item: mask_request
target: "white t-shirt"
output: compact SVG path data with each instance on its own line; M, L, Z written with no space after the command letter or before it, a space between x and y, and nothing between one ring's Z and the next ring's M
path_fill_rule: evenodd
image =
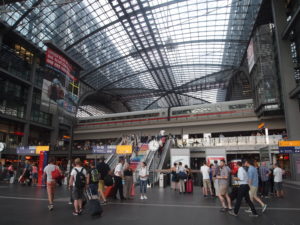
M59 169L56 165L50 164L48 164L44 169L44 173L46 173L47 177L47 182L52 182L56 180L52 179L52 173L55 169L55 168Z
M209 173L210 169L207 165L202 165L204 166L201 166L200 170L202 174L203 178L203 180L206 179L210 179Z
M148 172L147 167L141 167L139 171L140 180L143 180L144 181L148 179L149 178L144 176L149 176L149 170Z
M122 177L123 173L123 167L122 163L118 163L116 167L114 172L115 176L116 176L120 177L120 173Z
M78 172L82 172L81 171L83 167L74 167L71 172L71 176L75 177L74 178L73 186L75 186L77 171L75 170L78 170ZM86 176L87 176L87 172L86 169L83 169L82 173Z
M281 168L277 167L276 167L273 172L274 176L274 182L282 182L282 180L283 170Z

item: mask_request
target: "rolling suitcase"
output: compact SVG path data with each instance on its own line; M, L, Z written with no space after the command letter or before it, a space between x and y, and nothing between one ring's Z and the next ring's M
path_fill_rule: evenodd
M193 181L194 180L191 179L187 180L186 185L186 193L192 193L193 191Z
M102 207L101 206L100 202L98 198L98 195L92 195L91 191L92 190L88 189L86 195L87 193L88 203L88 209L89 213L92 217L101 216L103 211Z
M114 185L110 186L107 186L104 192L105 197L109 197L113 196L114 192Z

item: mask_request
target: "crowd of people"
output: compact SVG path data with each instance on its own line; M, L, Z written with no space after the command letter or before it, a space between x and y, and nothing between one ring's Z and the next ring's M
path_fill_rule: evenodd
M110 194L113 199L118 199L117 195L119 194L119 200L131 200L135 190L135 185L133 181L133 171L124 158L120 158L118 163L114 170L111 170L108 164L105 163L105 159L101 158L99 162L92 160L88 166L84 166L78 157L74 162L69 178L68 187L70 191L70 201L69 203L74 205L73 215L77 216L82 214L84 202L87 200L87 192L91 193L91 195L98 199L103 204L107 204L107 198ZM54 199L56 183L56 180L62 173L59 167L55 165L55 159L50 159L49 164L44 169L44 178L46 181L48 196L48 208L51 212L54 208ZM147 187L149 174L146 163L142 162L138 173L140 190L140 200L146 200Z
M199 171L191 170L187 165L183 165L182 162L174 163L173 167L166 171L163 171L171 174L171 188L180 193L189 193L193 192L193 182L195 174L200 174L200 184L204 198L210 197L213 199L218 198L221 205L221 212L228 213L233 216L237 216L243 199L245 200L249 207L246 211L249 215L254 217L258 216L254 203L260 203L262 214L268 208L265 199L272 197L282 198L284 196L282 182L282 178L285 172L275 163L272 169L268 168L265 162L262 162L259 167L257 162L249 159L242 162L240 160L236 165L236 169L231 170L224 160L216 161L211 164L205 161ZM74 208L73 215L77 216L82 214L84 204L87 200L87 191L103 204L107 204L107 197L110 196L114 199L127 200L132 200L135 193L134 171L126 161L125 159L121 157L116 167L112 170L102 157L99 161L94 160L90 161L88 165L83 165L82 161L78 158L74 160L72 167L68 176L68 188L70 191L70 199L69 204L73 204ZM56 165L56 161L50 157L49 163L44 169L43 178L46 184L49 204L48 208L51 212L54 208L54 199L56 186L64 175L64 172L60 166ZM138 169L137 173L141 200L147 200L147 186L149 183L149 172L145 162L141 162L141 166ZM19 181L21 183L31 182L33 184L37 184L38 169L36 164L25 161L25 165L20 174ZM12 164L7 171L14 171Z

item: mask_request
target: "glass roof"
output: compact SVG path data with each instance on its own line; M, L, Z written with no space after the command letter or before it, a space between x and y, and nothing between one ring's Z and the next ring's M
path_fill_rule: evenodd
M80 1L66 0L29 0L0 7L1 11L0 19L29 39L42 49L47 49L42 41L51 40L75 59L80 62L83 68L80 79L95 89L113 93L128 103L132 110L140 110L148 108L163 107L205 103L209 102L224 101L229 80L234 72L240 65L246 49L258 12L262 0L100 0L84 0ZM134 96L128 99L128 95Z

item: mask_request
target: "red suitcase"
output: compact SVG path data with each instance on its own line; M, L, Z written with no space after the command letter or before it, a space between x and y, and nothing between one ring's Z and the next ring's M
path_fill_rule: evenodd
M111 197L114 193L114 185L110 186L107 186L104 192L105 197Z
M192 193L193 191L193 182L190 178L186 183L186 192L188 193Z

